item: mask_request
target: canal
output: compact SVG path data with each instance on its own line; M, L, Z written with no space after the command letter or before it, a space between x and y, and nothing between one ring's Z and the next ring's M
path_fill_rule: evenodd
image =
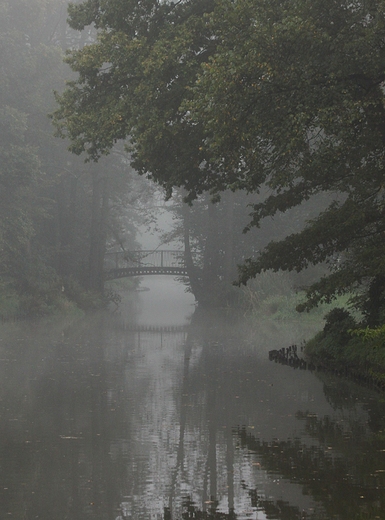
M121 307L114 313L99 313L83 318L61 318L1 325L0 342L0 519L109 520L247 519L264 520L330 519L353 520L385 518L385 403L382 395L330 375L295 369L268 361L268 351L298 343L312 332L295 323L276 323L265 318L252 325L229 312L195 309L192 296L184 292L184 287L169 277L155 277L144 280L144 291L123 294Z

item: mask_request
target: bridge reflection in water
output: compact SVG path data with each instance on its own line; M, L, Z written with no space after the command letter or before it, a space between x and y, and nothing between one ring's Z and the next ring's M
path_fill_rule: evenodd
M189 276L184 261L184 250L136 250L138 251L119 252L107 253L105 257L105 280L109 280L126 277L150 275L162 275Z
M137 324L120 320L120 327L122 330L131 332L135 334L135 343L139 348L144 340L145 341L151 338L151 341L157 343L162 347L166 338L169 344L183 344L186 340L189 328L189 325L177 325L155 326L141 324Z

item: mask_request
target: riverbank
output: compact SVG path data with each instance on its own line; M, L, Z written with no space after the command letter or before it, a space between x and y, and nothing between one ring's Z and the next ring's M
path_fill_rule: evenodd
M123 509L136 518L164 518L165 506L174 520L183 516L187 496L191 498L191 509L204 516L208 490L213 498L212 515L246 520L250 517L280 519L283 513L295 518L355 520L380 516L384 493L384 447L383 431L384 403L381 397L351 382L325 373L295 370L269 362L267 351L314 335L314 326L301 328L298 321L275 320L262 315L249 329L249 317L236 316L230 309L196 309L192 295L170 277L145 279L146 291L121 293L122 301L116 312L97 311L80 318L60 316L3 325L0 337L0 428L0 461L3 472L0 518L23 517L75 518L78 511L100 518L116 518ZM74 503L67 498L75 495Z
M348 311L348 304L349 296L339 298L332 304L320 306L308 312L298 313L296 308L304 298L303 293L290 291L281 294L279 290L274 294L264 296L248 294L252 303L249 310L249 321L254 322L259 334L261 330L261 322L266 321L285 327L287 335L282 334L282 344L275 357L273 354L272 359L298 367L308 367L349 377L362 384L381 390L385 390L385 326L376 328L366 327L363 316ZM294 358L288 349L293 345L293 322L303 330L303 341L297 348Z
M374 387L382 391L385 390L385 326L374 328L363 328L357 325L345 309L340 309L341 319L333 323L329 316L323 329L305 344L304 355L308 361L325 369L340 373L367 385Z
M139 281L131 279L125 279L106 283L104 294L86 289L73 279L68 279L61 284L35 292L18 293L11 287L0 284L0 323L22 321L32 319L59 315L64 316L76 315L81 316L86 312L100 310L112 305L116 308L121 301L120 292L136 291Z
M313 370L327 371L351 378L360 383L381 390L385 390L385 326L374 328L367 327L362 318L353 317L344 305L343 307L333 307L326 313L324 308L308 314L297 316L298 323L313 330L312 334L304 339L303 343L293 357L290 340L283 346L284 356L288 357L287 362L293 362L296 367L309 367ZM272 315L273 319L283 322L287 321L292 327L294 308L291 304L287 307L282 304Z

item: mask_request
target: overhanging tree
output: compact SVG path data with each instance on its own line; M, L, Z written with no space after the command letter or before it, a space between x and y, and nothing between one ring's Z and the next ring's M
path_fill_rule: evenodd
M384 272L383 237L385 232L383 183L385 124L384 93L385 67L385 22L383 1L294 0L282 3L278 0L229 0L170 3L88 0L70 8L70 25L78 30L93 22L99 31L98 42L70 55L67 60L79 76L58 99L60 106L54 117L59 130L71 139L74 153L87 152L93 160L110 150L116 140L130 137L135 165L140 172L148 174L170 191L173 186L184 186L191 200L202 192L243 189L251 193L268 188L270 195L254 206L250 226L258 226L263 219L298 206L320 193L334 194L331 205L301 231L269 245L259 257L250 259L241 270L241 283L265 269L300 270L312 264L329 261L333 272L308 290L309 306L331 298L336 294L380 279Z
M215 55L205 65L195 88L193 102L188 104L193 120L204 124L210 156L218 169L236 173L235 187L255 191L265 184L270 190L270 195L261 203L254 205L251 226L258 226L263 218L289 210L321 192L336 194L328 208L307 224L303 231L289 236L281 242L271 242L258 258L250 259L241 270L240 282L245 282L259 272L269 269L301 270L309 265L329 260L333 272L308 289L308 307L324 300L329 301L335 294L378 281L385 271L384 256L385 209L384 172L385 119L384 100L385 58L385 3L376 1L301 0L288 2L256 0L241 0L236 2L221 0L211 19L212 32L217 35L218 45Z

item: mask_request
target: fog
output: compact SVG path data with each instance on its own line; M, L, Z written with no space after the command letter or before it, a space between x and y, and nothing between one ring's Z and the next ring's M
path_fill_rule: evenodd
M241 519L285 518L289 509L298 518L306 513L327 520L334 509L340 510L340 518L350 519L354 508L361 506L363 495L367 507L382 497L379 482L382 456L372 443L380 427L375 418L381 416L383 404L376 394L361 389L352 383L320 373L298 370L268 361L268 350L302 339L312 333L296 324L274 322L264 319L253 325L226 312L195 310L194 300L181 283L170 277L151 276L142 281L140 286L149 290L126 294L118 311L81 318L45 320L4 325L1 334L1 415L1 516L57 518L134 518L163 517L182 518L188 503L208 515L214 506L218 515L233 515ZM366 463L365 470L359 463L364 452Z
M383 287L378 270L383 217L382 184L371 184L382 177L373 165L383 153L369 148L366 156L355 155L377 136L349 126L346 149L354 155L338 162L331 153L344 137L344 122L373 116L372 128L378 129L377 111L355 103L348 117L338 117L338 139L313 124L296 134L298 153L284 141L282 154L272 157L285 125L280 125L276 136L264 135L285 103L276 103L262 123L255 115L261 137L250 128L255 93L268 87L276 76L268 70L276 52L264 63L250 69L217 68L218 82L205 92L202 120L195 121L188 105L215 68L239 52L227 52L206 62L217 42L216 34L197 33L178 23L217 20L197 1L198 15L177 11L191 4L177 2L166 12L164 3L92 2L71 25L94 21L80 31L69 28L66 0L0 0L0 488L0 518L74 520L306 520L381 518L385 509L384 398L368 387L319 369L306 370L269 360L270 350L302 355L302 345L324 327L323 314L330 306L300 316L294 309L304 301L304 291L323 276L339 272L349 260L370 288ZM291 236L292 249L272 249L270 264L244 287L237 284L245 259L258 260L268 244L282 241ZM373 241L342 247L357 222L365 232L379 230ZM355 199L369 206L346 216L339 213L356 185L362 190ZM368 188L344 168L368 164ZM117 25L98 40L94 15ZM377 306L368 318L380 318L383 293L369 290ZM113 56L94 55L96 42L109 41ZM370 88L354 85L354 101L364 90L374 92L380 83L376 76ZM245 16L233 47L242 46L249 16ZM85 84L63 59L76 49L80 53L71 55ZM223 106L230 111L240 106L246 113L222 115ZM309 159L303 179L297 176L305 156ZM233 19L223 21L232 42ZM356 75L349 70L344 80L327 83L344 84ZM324 144L330 164L317 154ZM370 25L368 16L365 24L352 23L349 30ZM195 83L202 66L206 63L205 76ZM278 85L277 92L298 92ZM328 227L324 230L317 219L321 215ZM259 211L264 218L249 225ZM301 135L312 143L303 149ZM113 10L133 9L129 16ZM310 236L300 234L312 224ZM362 251L362 258L345 254ZM308 119L297 109L292 114ZM161 40L170 31L171 41Z

